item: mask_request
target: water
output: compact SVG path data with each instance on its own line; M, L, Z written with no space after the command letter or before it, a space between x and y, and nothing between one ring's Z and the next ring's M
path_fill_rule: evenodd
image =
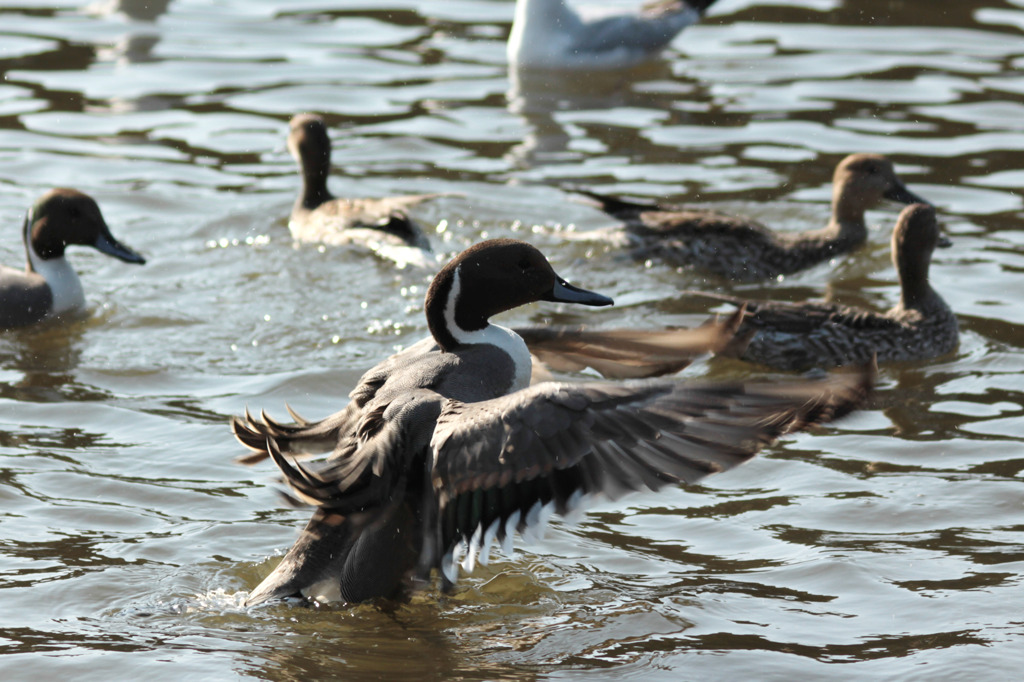
M588 77L511 79L503 49L513 10L511 0L385 0L342 3L247 0L97 3L24 1L0 3L0 261L21 261L18 227L31 201L52 186L71 185L96 196L115 234L151 260L139 269L80 248L71 255L85 283L92 314L70 325L0 336L0 673L1 677L353 679L1015 678L1024 639L1024 449L1024 299L1017 295L1024 266L1021 188L1024 183L1024 1L976 0L957 3L817 0L721 0L704 23L687 31L664 60L630 72ZM445 255L487 236L519 236L541 245L564 277L617 298L607 311L535 305L506 316L512 323L583 322L615 327L698 323L710 308L677 292L696 286L795 299L819 297L884 309L897 300L887 243L895 207L872 211L870 244L855 255L769 285L730 287L658 264L645 268L561 239L558 230L604 227L610 221L557 188L570 185L708 204L794 230L819 225L827 213L832 166L854 150L889 153L910 187L935 202L955 246L938 253L932 280L961 317L960 351L934 362L882 368L879 391L869 408L831 428L786 440L749 464L701 485L601 506L576 527L556 522L543 540L464 578L453 595L425 594L390 613L371 606L241 608L240 603L293 540L308 514L282 505L271 465L242 468L225 421L248 406L282 416L285 401L311 417L338 409L363 368L427 333L420 309L429 274L396 270L361 253L292 245L285 222L298 182L284 145L287 118L301 109L324 113L335 138L335 191L355 195L432 191L457 192L416 211ZM714 377L763 375L739 363L714 359L686 372Z

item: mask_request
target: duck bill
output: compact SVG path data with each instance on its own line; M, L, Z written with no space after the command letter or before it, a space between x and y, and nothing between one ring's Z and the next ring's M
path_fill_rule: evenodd
M559 302L573 303L592 306L605 306L613 304L613 300L606 296L580 288L570 284L561 278L556 278L555 284L552 290L543 300Z
M119 259L125 262L137 264L145 264L145 260L142 256L132 249L118 242L108 230L103 230L92 246L101 252Z
M888 190L883 194L884 198L904 204L910 204L919 203L931 205L931 203L912 192L904 185L897 181L895 185Z
M937 240L936 245L939 248L948 248L953 246L953 242L945 235L940 235Z

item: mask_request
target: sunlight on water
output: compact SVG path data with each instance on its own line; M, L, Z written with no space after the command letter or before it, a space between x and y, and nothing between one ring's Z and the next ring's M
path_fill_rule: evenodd
M1024 78L1024 2L1004 0L933 4L830 0L721 0L658 61L629 70L588 74L508 73L504 43L513 17L513 0L288 3L281 0L27 1L0 4L0 262L20 267L26 256L17 235L28 207L51 186L74 186L96 198L112 231L149 260L141 269L76 246L67 252L84 285L90 313L62 324L0 334L0 665L3 678L302 679L722 679L1013 679L1022 641L1024 550L1024 298L1016 296L1024 265ZM488 236L529 239L573 282L616 298L615 308L581 310L542 302L505 315L509 325L557 323L636 328L699 324L727 307L683 292L695 289L761 298L822 299L883 310L899 300L888 243L898 206L868 212L869 240L858 252L766 284L736 285L653 259L635 263L614 247L574 238L616 223L570 191L575 188L700 205L751 216L781 231L822 227L828 219L833 167L845 154L862 151L888 154L908 186L933 202L954 247L937 252L930 280L960 317L960 349L935 361L882 366L877 393L865 410L833 426L783 440L754 461L702 484L601 503L575 526L554 518L544 538L461 574L452 594L430 585L407 604L243 604L295 539L310 513L285 502L273 464L239 465L227 418L248 408L285 418L285 402L310 419L337 411L365 368L428 334L421 306L434 269L464 248ZM334 142L331 190L342 196L442 193L414 210L439 259L404 252L404 269L363 250L293 243L286 223L301 180L284 144L290 116L303 110L323 114ZM715 378L784 377L718 356L695 364L685 375Z

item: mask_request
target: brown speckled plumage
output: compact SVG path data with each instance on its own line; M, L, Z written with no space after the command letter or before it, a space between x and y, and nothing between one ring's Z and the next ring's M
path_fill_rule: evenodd
M794 273L856 249L867 240L864 212L886 198L904 203L921 202L898 178L890 161L879 155L853 154L838 163L833 179L832 217L824 229L804 232L775 232L755 220L712 211L630 202L587 191L579 191L594 200L603 211L624 222L624 227L573 235L575 239L607 239L623 245L638 259L656 258L715 274L735 281L762 281Z
M940 356L953 351L958 345L958 325L956 315L930 285L927 274L935 246L948 244L940 235L933 207L916 203L905 208L899 216L892 238L893 260L898 272L901 289L900 303L883 313L823 303L758 302L719 296L747 308L736 338L743 345L733 353L744 360L787 370L802 370L864 363L876 355L878 362L914 361Z

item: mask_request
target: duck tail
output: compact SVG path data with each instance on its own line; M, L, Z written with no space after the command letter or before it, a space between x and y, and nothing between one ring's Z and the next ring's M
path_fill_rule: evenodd
M242 417L234 416L231 421L231 427L236 439L249 449L249 453L239 456L236 461L243 464L254 464L269 457L267 443L271 438L283 452L294 455L304 455L331 451L337 443L338 434L344 429L354 411L346 409L319 421L311 421L304 418L289 406L285 407L295 423L288 423L277 421L261 410L259 417L254 417L247 408Z
M659 210L660 206L656 203L632 201L623 199L584 188L570 186L565 188L569 192L585 197L591 201L583 203L590 203L609 215L619 218L626 216L632 216L644 211Z

